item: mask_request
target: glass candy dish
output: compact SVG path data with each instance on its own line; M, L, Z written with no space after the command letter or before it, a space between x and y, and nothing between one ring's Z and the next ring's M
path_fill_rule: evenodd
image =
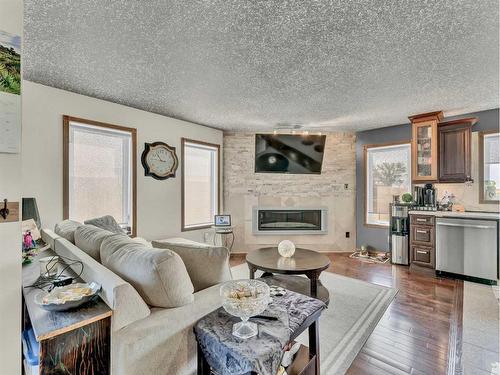
M270 295L270 287L265 283L258 280L235 280L224 283L220 289L220 294L222 298L222 305L227 312L232 315L241 318L242 321L234 324L232 331L233 335L242 339L246 339L254 336L258 334L257 324L249 321L250 317L261 314L267 307L271 300Z

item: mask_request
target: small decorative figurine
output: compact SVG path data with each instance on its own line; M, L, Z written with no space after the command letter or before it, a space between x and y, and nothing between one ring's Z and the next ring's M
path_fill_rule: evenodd
M36 248L36 244L32 236L31 231L27 231L23 236L23 251L26 251L31 249Z

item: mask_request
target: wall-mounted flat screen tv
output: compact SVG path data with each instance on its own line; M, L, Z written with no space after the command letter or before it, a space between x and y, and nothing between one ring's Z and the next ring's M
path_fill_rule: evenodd
M320 174L321 172L326 136L320 135L260 134L256 134L255 149L255 173L278 173L301 174Z

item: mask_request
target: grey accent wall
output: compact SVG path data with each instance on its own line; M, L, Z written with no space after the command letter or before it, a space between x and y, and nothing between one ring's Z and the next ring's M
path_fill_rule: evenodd
M411 140L411 125L410 127L410 123L364 131L356 133L356 245L358 248L363 244L368 244L380 250L388 250L388 229L384 228L375 228L364 226L364 214L365 182L363 172L363 151L364 145L371 144L382 144L407 140ZM446 120L468 117L479 117L479 122L473 128L473 132L499 129L499 108L490 110L450 117L446 117Z

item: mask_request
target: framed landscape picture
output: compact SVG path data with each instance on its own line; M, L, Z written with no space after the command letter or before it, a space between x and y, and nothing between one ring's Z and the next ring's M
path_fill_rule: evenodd
M21 90L21 40L20 36L10 34L10 33L0 30L0 91L3 92L20 95Z
M20 36L14 35L0 29L0 153L18 153L20 149L21 125L21 41Z

